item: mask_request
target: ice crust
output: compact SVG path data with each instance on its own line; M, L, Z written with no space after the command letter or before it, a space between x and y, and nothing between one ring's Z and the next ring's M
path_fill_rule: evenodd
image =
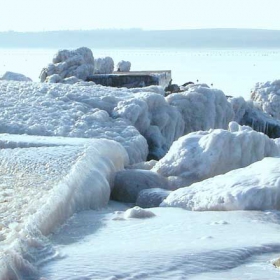
M174 142L169 151L163 158L156 163L152 170L166 177L173 176L179 177L184 180L180 181L181 187L186 186L220 174L223 174L231 170L247 166L254 162L261 160L265 157L274 156L279 156L279 149L275 142L264 134L257 132L246 126L239 126L236 122L231 122L229 126L229 130L216 129L214 130L194 132L180 138Z
M30 250L30 246L39 246L40 241L35 241L39 235L48 235L74 213L86 209L97 209L103 207L108 203L115 172L123 169L128 162L128 157L124 148L115 141L105 140L86 140L82 142L76 139L70 139L29 136L23 141L19 139L18 148L15 148L16 138L12 143L2 135L1 143L5 142L6 147L1 149L0 158L0 175L2 179L0 193L0 213L1 217L0 230L0 279L6 275L10 275L7 279L15 279L11 275L17 274L16 270L23 270L32 265L29 259L23 259L27 249ZM24 145L30 140L28 148ZM10 258L4 258L7 253Z
M162 206L180 207L188 210L199 211L239 210L263 210L280 209L280 182L279 178L280 172L280 158L266 158L261 161L252 164L244 168L235 170L194 184L188 187L182 188L171 193L164 201L161 205Z

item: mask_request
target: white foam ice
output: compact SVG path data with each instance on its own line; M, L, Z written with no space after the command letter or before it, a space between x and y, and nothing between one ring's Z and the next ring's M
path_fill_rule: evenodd
M166 99L169 104L177 108L182 115L184 122L184 134L196 131L203 130L207 130L217 128L221 128L225 129L228 127L228 123L233 120L234 116L233 109L231 105L227 100L226 96L221 90L209 88L206 86L200 85L196 85L191 87L186 91L169 95Z
M264 158L263 160L252 164L245 168L234 170L223 175L221 175L193 184L188 187L182 188L171 193L163 202L161 206L181 207L188 210L202 211L233 210L257 210L280 209L280 182L279 178L280 170L280 158Z
M10 82L0 81L0 102L5 109L1 110L0 115L0 133L24 134L48 136L60 136L90 138L103 138L117 141L125 147L130 157L130 163L135 163L141 161L145 161L148 153L148 148L146 140L128 120L116 117L112 117L112 111L119 101L128 96L133 95L133 92L122 90L109 90L103 87L94 86L51 84Z
M9 136L5 141L2 135L1 143L5 142L5 148L0 151L0 176L1 180L0 197L0 214L1 218L0 233L0 279L35 279L36 275L36 267L32 266L52 252L42 236L49 234L59 225L76 212L85 209L91 209L103 207L108 203L115 172L123 169L128 162L128 157L126 151L121 145L114 141L104 139L100 140L94 140L80 141L76 139L67 139L29 136L23 141L19 141L18 146L24 146L20 148L15 148L15 136L10 137L14 139L9 149ZM25 144L34 140L27 149ZM41 256L35 255L42 249ZM50 146L46 145L49 138Z
M279 109L280 101L280 80L275 80L271 82L269 81L265 83L257 83L254 88L251 95L251 99L259 104L259 106L263 111L267 113L271 116L277 119L280 119Z
M156 163L152 170L166 177L170 176L184 178L179 183L181 187L221 174L223 174L231 170L247 166L252 163L269 156L279 156L279 149L275 142L264 134L256 132L249 127L241 126L234 122L229 123L229 130L216 129L214 130L194 132L180 138L173 143L168 153L160 160Z

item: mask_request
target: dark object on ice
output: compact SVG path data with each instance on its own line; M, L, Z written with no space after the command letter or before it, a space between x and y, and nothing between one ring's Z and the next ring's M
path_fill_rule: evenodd
M117 71L110 74L94 74L88 77L85 81L91 81L98 84L105 86L114 87L125 87L130 88L145 87L153 85L158 85L163 87L163 88L167 86L171 78L171 70L160 70L158 71L131 71L128 73Z
M154 172L146 170L127 170L121 171L116 173L113 190L112 189L111 198L115 200L127 203L135 203L137 199L139 192L145 189L157 188L168 189L169 185L166 178Z
M190 82L192 81L185 83L181 86L185 86L184 87L189 85L194 84L194 82Z
M167 190L159 188L154 188L150 189L145 189L139 192L138 197L136 203L136 205L141 207L144 208L159 207L159 206L163 201L163 200L172 192Z
M171 79L167 87L165 88L166 96L172 93L179 92L180 92L180 87L176 84L172 84L172 79Z

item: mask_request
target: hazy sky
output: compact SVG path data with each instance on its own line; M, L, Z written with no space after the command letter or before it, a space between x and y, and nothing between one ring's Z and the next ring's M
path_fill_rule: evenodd
M152 30L163 29L215 28L245 28L280 29L279 10L280 12L280 0L137 0L22 0L0 0L1 5L0 14L0 31L14 30L19 31L60 30L83 29L124 28L139 28Z

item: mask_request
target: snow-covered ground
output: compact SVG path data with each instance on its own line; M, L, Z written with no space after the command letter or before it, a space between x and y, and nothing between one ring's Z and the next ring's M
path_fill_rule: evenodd
M275 81L257 89L253 103L240 98L227 99L223 91L199 84L191 87L186 91L165 97L163 89L155 86L141 89L109 88L81 82L74 85L41 83L26 81L0 81L0 279L10 280L23 279L112 279L279 279L280 273L272 264L272 260L280 257L279 167L280 139L273 139L246 126L240 126L237 122L257 127L262 131L279 137L280 123L270 111L263 108L277 108L277 98L266 98L264 92L277 93L277 87L273 88ZM110 201L110 197L118 200L123 203ZM165 207L151 208L162 203Z

